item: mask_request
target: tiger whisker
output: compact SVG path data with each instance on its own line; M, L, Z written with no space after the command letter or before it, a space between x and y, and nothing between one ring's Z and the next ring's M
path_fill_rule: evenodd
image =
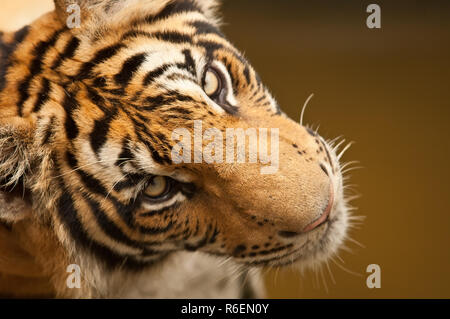
M351 167L344 170L341 170L341 174L345 174L351 171L357 170L359 169L361 169L365 168L361 166L357 166L355 167Z
M336 152L339 148L346 140L347 139L342 139L338 144L333 147L333 152Z
M127 172L126 174L119 178L112 186L109 190L105 197L105 199L107 199L111 193L118 183L119 183L129 175Z
M356 199L358 199L362 197L362 195L360 194L356 194L358 195L347 196L345 200L346 202L347 203L348 203Z
M344 136L340 135L332 139L328 140L327 139L327 144L331 145L333 147L337 140L341 139Z
M364 245L358 241L350 237L347 237L346 239L353 243L362 248L366 248L365 245Z
M109 163L112 161L110 160L100 160L91 163L80 166L65 173L52 177L53 178L57 178L70 174L86 167L98 164L105 163ZM128 161L132 159L130 158L117 158L119 159L115 159L115 161L120 160Z
M336 284L336 282L330 267L329 262L330 261L326 260L326 263L325 263L327 267L331 279L333 284Z
M343 155L354 143L355 142L351 142L347 144L341 152L337 155L337 159L340 160Z
M359 161L348 161L350 162L343 163L340 167L341 171L342 170L351 165L355 164L359 164L361 162Z
M347 218L351 221L361 221L366 219L367 217L368 216L358 215L351 215Z
M321 266L320 269L320 275L321 275L325 290L327 294L329 293L328 286L326 282L326 278L325 278L323 270L323 266Z
M334 263L342 270L348 273L357 277L363 277L363 275L359 273L352 271L348 269L342 265L341 265L332 257L330 257L330 260ZM342 260L338 255L335 255L335 257L337 257L341 259Z
M299 122L301 126L303 126L303 122L304 112L309 102L312 98L314 96L313 92L312 94L310 94L308 98L306 100L302 108L300 119L300 122Z

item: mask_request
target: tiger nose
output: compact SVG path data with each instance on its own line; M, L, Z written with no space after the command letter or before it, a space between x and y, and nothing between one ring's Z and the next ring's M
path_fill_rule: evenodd
M330 183L330 189L328 203L327 205L320 216L312 222L305 227L302 231L302 233L305 233L310 231L318 227L327 221L331 212L334 201L334 193L332 185L332 183Z

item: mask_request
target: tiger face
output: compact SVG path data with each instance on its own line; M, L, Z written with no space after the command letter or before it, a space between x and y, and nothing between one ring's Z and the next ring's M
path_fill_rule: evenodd
M288 118L281 110L248 61L225 37L219 28L215 12L216 2L211 0L69 1L56 0L56 9L10 37L14 49L10 56L1 91L1 126L2 153L0 161L0 178L8 185L24 184L30 210L28 214L4 214L0 217L11 222L28 219L51 231L70 259L93 262L106 269L140 270L162 262L167 256L178 251L198 251L218 256L230 257L238 263L250 266L277 266L295 263L305 264L324 260L336 251L345 237L348 219L340 164L334 148L315 132ZM194 161L211 140L203 140L197 145L192 140L191 154L182 153L192 161L174 162L173 151L180 141L173 133L179 128L193 136L199 132L197 123L201 123L200 134L210 129L226 137L229 129L278 130L277 141L271 140L268 147L277 142L277 167L270 174L261 173L267 162L238 160L219 162ZM81 14L79 27L69 28L67 8L69 4L78 4ZM214 155L227 153L225 149L215 148ZM262 135L256 135L256 142L260 142Z

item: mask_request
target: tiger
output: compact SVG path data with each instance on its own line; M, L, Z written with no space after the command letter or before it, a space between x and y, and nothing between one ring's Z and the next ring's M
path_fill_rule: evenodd
M310 267L324 262L337 253L346 239L351 216L344 186L341 157L332 141L324 139L314 129L288 118L244 55L228 41L221 29L218 0L54 0L55 9L15 32L0 32L0 294L13 297L34 296L74 298L258 298L266 296L261 271L264 267ZM277 129L277 148L279 156L277 170L264 175L260 169L267 166L262 160L221 162L174 161L173 151L178 142L172 135L178 127L194 135L197 121L202 123L201 132L211 129L226 135L227 129ZM73 269L78 270L81 280L70 281Z

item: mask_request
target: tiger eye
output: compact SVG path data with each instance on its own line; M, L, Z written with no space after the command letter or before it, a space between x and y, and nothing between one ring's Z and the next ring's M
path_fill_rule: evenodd
M203 88L206 94L211 97L215 95L220 91L221 87L221 82L220 78L216 71L215 71L211 68L206 71L204 79L204 84Z
M167 192L168 188L168 183L169 185L167 178L163 176L155 176L151 181L147 188L146 187L145 194L151 198L155 198L159 197L163 195Z

